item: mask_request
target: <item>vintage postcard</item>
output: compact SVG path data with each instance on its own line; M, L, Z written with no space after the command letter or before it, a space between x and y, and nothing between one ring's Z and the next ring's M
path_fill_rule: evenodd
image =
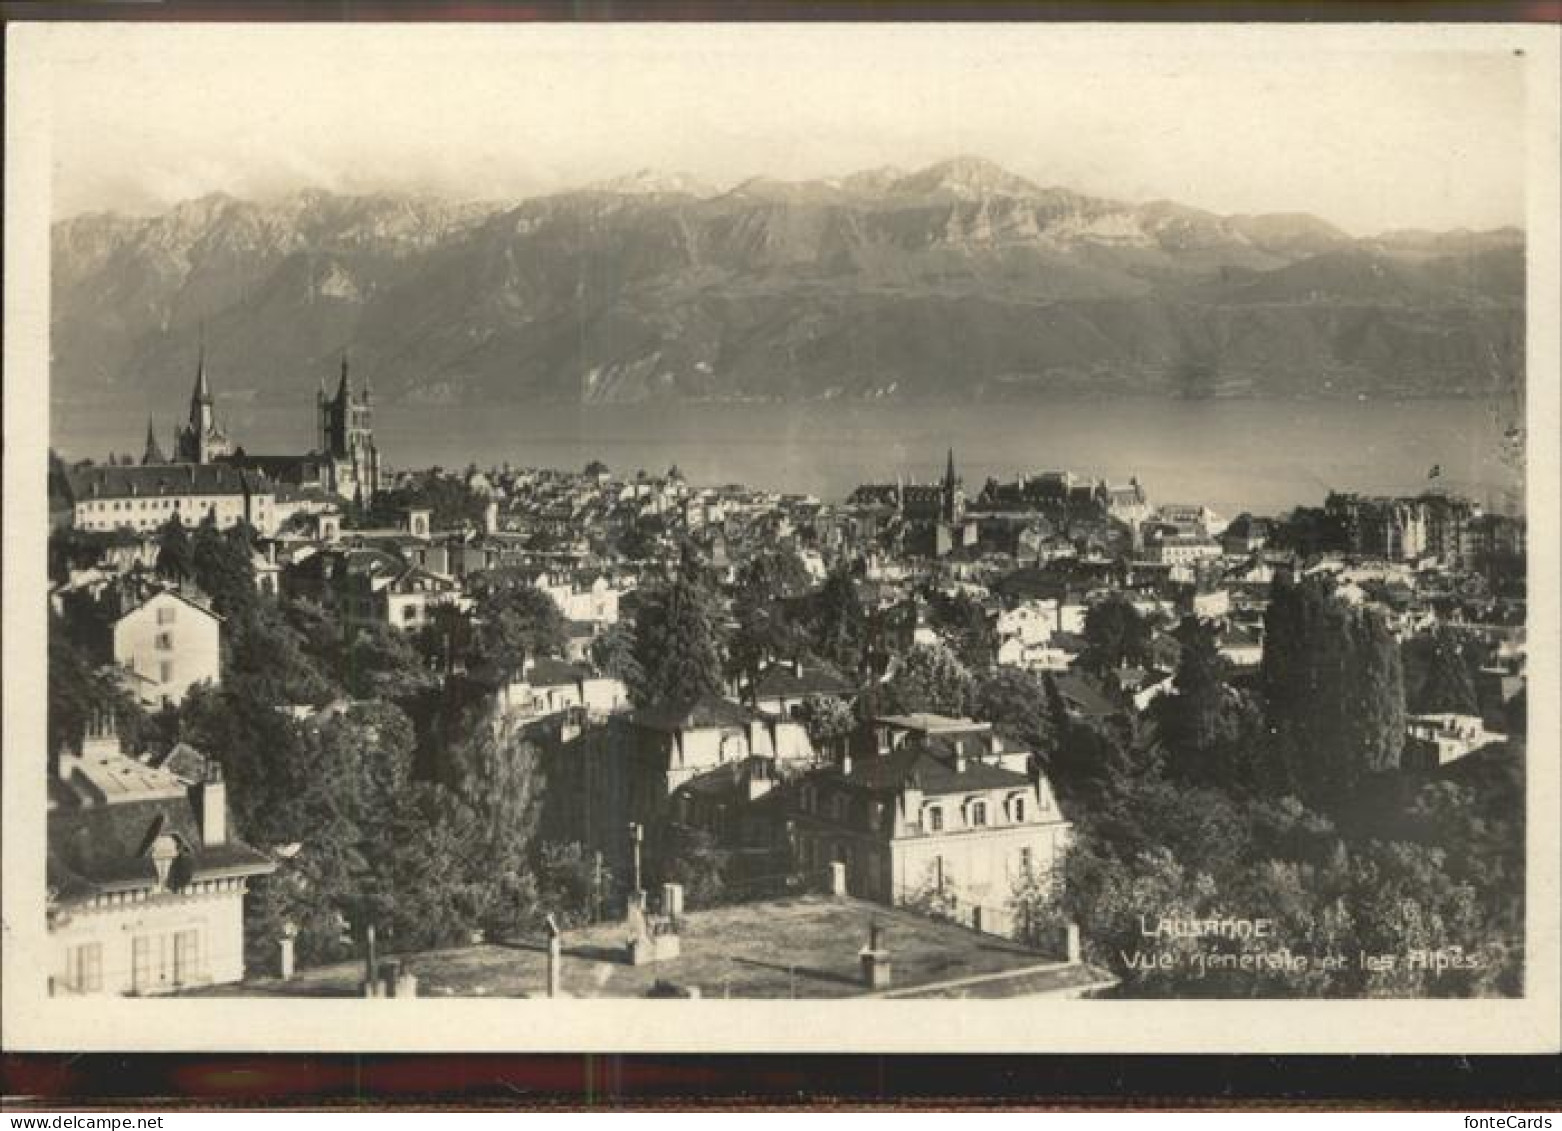
M1538 1052L1558 1050L1558 36L1526 25L531 24L316 25L32 23L6 29L3 1037L7 1049Z

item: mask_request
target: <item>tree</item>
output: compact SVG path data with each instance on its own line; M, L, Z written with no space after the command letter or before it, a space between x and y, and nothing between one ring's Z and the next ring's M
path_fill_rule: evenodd
M793 550L782 548L762 552L749 559L739 571L734 588L734 599L755 604L766 604L795 598L807 592L812 586L812 579L802 559Z
M488 699L466 710L453 728L448 729L439 778L467 810L467 827L463 852L470 866L474 912L488 927L514 929L520 925L516 917L527 912L524 896L546 788L546 774L541 749L515 721Z
M974 685L970 673L955 654L946 646L937 643L913 646L901 659L885 688L886 697L892 709L900 713L927 712L955 716L964 716L970 703Z
M344 677L348 693L356 697L392 700L406 700L432 689L438 681L410 639L400 631L381 624L362 626L355 631L347 647Z
M857 725L855 714L843 700L830 696L808 696L796 709L796 716L803 724L816 751L824 753L838 753L842 751Z
M282 601L278 607L284 624L290 629L299 646L318 671L329 679L331 675L342 670L345 656L345 629L332 609L305 599L293 598Z
M1057 730L1049 710L1046 684L1043 679L1034 673L1010 667L999 667L983 675L976 684L971 711L976 718L989 721L1044 759L1049 759L1057 738Z
M1426 652L1423 672L1410 698L1417 713L1442 713L1479 714L1478 701L1470 669L1460 638L1457 633L1445 628L1421 643Z
M932 622L941 631L963 663L974 672L993 667L997 656L998 640L995 625L981 604L964 595L947 596L936 592L931 601Z
M159 530L157 556L155 562L155 570L158 575L177 584L192 579L195 571L193 548L184 524L177 515L168 519Z
M637 615L633 655L640 672L639 683L629 688L636 704L688 703L704 695L718 693L722 686L722 661L717 637L715 599L701 578L697 563L686 552L673 576L650 591Z
M225 682L261 703L273 706L283 704L321 704L337 693L338 689L333 677L339 669L333 664L321 664L321 658L306 650L311 639L296 629L270 605L257 604L255 608L230 620L227 626L228 642Z
M1252 784L1257 746L1261 738L1258 714L1243 696L1226 683L1226 662L1219 653L1214 628L1190 616L1183 621L1176 634L1181 650L1172 692L1156 699L1149 710L1168 755L1168 772L1185 780L1237 787Z
M634 632L627 623L620 621L609 626L593 638L590 644L589 654L592 665L603 674L620 680L627 687L635 685L642 677L634 652Z
M611 896L615 879L599 862L599 854L589 851L581 843L544 843L538 852L536 862L538 903L536 914L552 914L563 927L579 926L594 921Z
M706 830L673 824L669 830L664 844L662 874L664 881L681 884L684 889L685 902L690 909L708 908L720 902L726 892L725 870L728 857L718 846L713 835Z
M430 607L428 623L413 638L417 648L430 666L448 675L466 666L476 653L477 632L469 613L453 603L441 603Z
M208 513L191 538L191 574L196 584L211 600L213 609L223 617L241 617L255 607L257 596L248 527L241 524L219 532L214 514Z
M1079 663L1093 671L1104 672L1125 665L1139 665L1148 663L1152 632L1147 621L1129 601L1119 595L1114 595L1087 610L1084 622L1084 635L1087 647Z
M1269 788L1276 794L1296 792L1313 803L1326 807L1352 796L1367 774L1397 768L1404 739L1404 696L1399 648L1379 615L1371 609L1355 609L1335 597L1327 580L1313 576L1299 584L1277 579L1265 620L1265 647L1260 676L1272 752Z
M627 524L617 540L618 554L631 561L644 561L654 558L659 554L665 527L663 520L655 516L638 517Z
M789 549L761 552L744 564L733 588L732 615L738 625L730 641L729 662L733 677L755 679L772 659L796 657L807 650L807 634L792 614L792 604L810 588L811 579L801 559Z
M816 596L812 618L812 635L817 653L845 673L859 672L863 669L867 640L867 614L857 594L854 578L849 568L843 563L832 570Z
M46 710L47 756L51 770L61 749L79 749L88 723L105 711L112 714L121 733L129 737L142 718L139 707L110 669L95 664L89 652L71 639L65 620L50 608L47 633L47 699Z
M567 637L564 617L558 606L547 593L528 585L498 587L479 597L477 604L476 650L482 661L504 677L520 671L526 660L557 653L565 644Z

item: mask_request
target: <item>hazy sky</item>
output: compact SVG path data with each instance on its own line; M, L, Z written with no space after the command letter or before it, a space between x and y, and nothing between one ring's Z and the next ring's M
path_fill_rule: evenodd
M1523 223L1525 72L1509 50L1452 51L1360 27L1348 39L1272 27L1263 40L1238 27L1195 37L1170 27L1100 29L1014 25L645 26L591 25L260 27L90 25L49 29L55 216L91 210L149 211L214 190L258 198L310 185L344 192L407 188L470 200L535 195L647 167L688 172L723 188L756 173L783 178L830 176L888 163L912 168L958 153L978 153L1038 182L1129 200L1169 198L1221 212L1310 210L1360 235L1392 227L1487 227Z

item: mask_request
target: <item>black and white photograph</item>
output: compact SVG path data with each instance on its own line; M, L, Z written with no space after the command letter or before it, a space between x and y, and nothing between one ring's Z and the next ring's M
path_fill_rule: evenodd
M1557 1039L1557 38L1542 28L925 24L61 25L10 27L7 149L5 890L7 1035L151 1047L282 1047L293 1041L581 1047L574 1024L633 1043L966 1048L1252 1046L1555 1052Z

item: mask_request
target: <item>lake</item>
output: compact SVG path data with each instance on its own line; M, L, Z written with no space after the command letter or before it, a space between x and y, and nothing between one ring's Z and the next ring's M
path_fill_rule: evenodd
M375 425L383 461L394 467L518 465L575 468L599 458L620 475L678 465L693 484L743 483L840 499L860 482L938 478L949 447L971 494L987 476L1009 477L1020 471L1065 469L1122 482L1137 474L1155 502L1206 502L1228 518L1244 510L1271 514L1299 504L1318 504L1330 489L1380 493L1416 493L1427 485L1429 469L1440 464L1439 486L1468 494L1493 509L1518 509L1519 478L1501 457L1503 421L1483 401L1434 399L1398 402L1171 401L1144 399L928 406L816 402L783 405L732 403L464 407L377 405ZM102 458L109 449L141 453L146 422L127 412L80 407L55 410L51 440L66 456ZM313 400L292 409L218 404L237 442L256 453L303 451L314 445ZM160 440L167 449L176 405L160 418Z

